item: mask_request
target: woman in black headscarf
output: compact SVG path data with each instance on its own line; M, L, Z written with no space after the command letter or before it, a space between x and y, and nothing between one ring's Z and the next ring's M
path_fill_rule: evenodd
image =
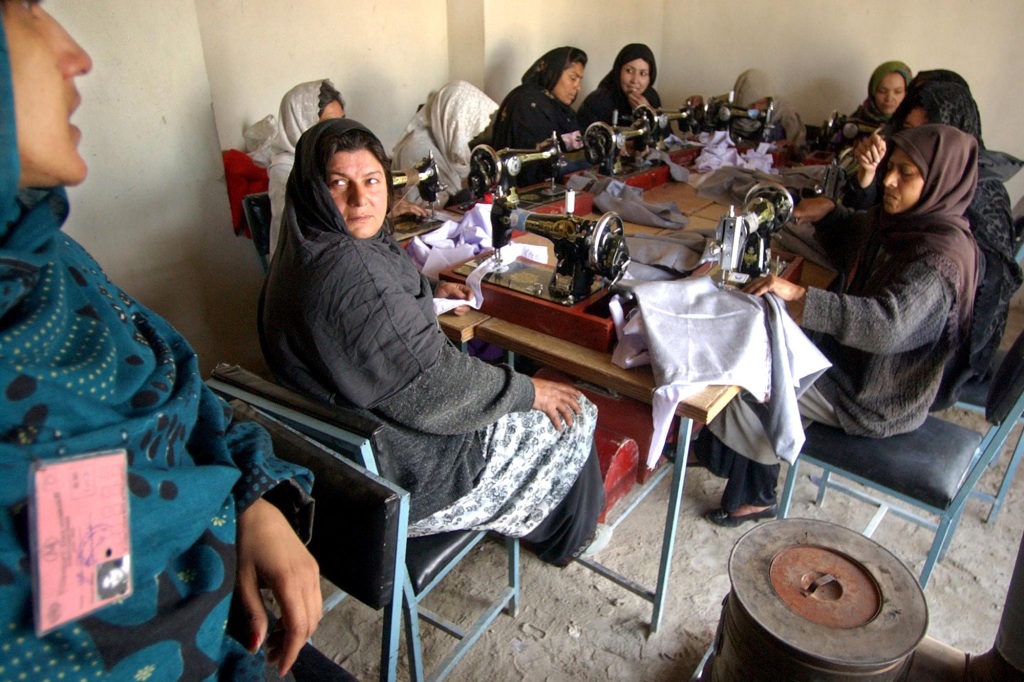
M522 77L522 84L513 89L505 98L498 111L494 125L493 144L494 148L533 149L556 134L563 153L578 150L583 147L581 128L572 105L578 96L587 60L587 54L578 48L566 46L549 51L534 63ZM527 165L517 177L517 186L539 183L548 177L544 169Z
M620 126L631 126L633 121L632 111L638 106L645 105L656 109L661 106L661 100L654 86L657 74L657 68L653 53L647 45L634 43L626 46L620 51L610 71L601 81L596 89L586 97L578 112L581 128L585 130L593 122L600 121L611 125L615 119Z
M605 498L593 444L596 410L574 387L526 377L505 366L492 366L458 351L441 332L433 308L433 297L470 299L469 287L443 281L434 292L392 236L388 215L391 198L390 162L379 140L357 121L342 119L321 122L301 136L288 185L281 243L264 286L260 316L260 339L269 366L279 382L326 402L368 410L383 422L380 457L381 473L411 493L410 534L421 535L468 528L487 529L526 540L546 562L563 563L589 543Z
M773 276L756 279L746 290L758 296L771 292L788 301L804 301L802 327L817 334L814 340L833 365L799 399L801 416L860 436L882 438L912 431L924 422L942 383L944 368L968 336L977 282L977 248L964 214L974 195L977 179L977 142L972 136L946 125L927 125L894 133L885 163L883 204L857 214L841 206L817 225L816 236L834 263L841 264L845 284L841 292L802 287ZM729 478L719 507L705 516L716 525L735 526L749 520L774 516L779 464L756 415L744 400L733 401L695 442L695 452L714 474Z
M968 381L985 379L990 374L992 361L1004 333L1011 299L1024 280L1024 275L1015 257L1017 237L1013 224L1010 199L1004 184L1020 168L1020 162L1007 155L986 149L983 142L980 113L967 85L957 73L943 69L918 73L904 100L893 115L890 125L892 130L935 123L953 126L973 136L979 143L979 173L977 190L966 214L982 257L982 269L975 297L975 307L971 333L963 354L948 370L948 375L934 408L939 410L954 403L963 384ZM880 192L875 179L858 199L860 205L873 203Z

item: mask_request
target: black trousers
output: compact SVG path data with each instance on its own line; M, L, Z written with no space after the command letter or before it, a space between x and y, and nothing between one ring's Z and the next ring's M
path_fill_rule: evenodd
M698 460L716 476L727 478L727 483L722 495L721 508L727 512L734 513L744 504L755 506L771 506L777 502L776 488L780 471L780 464L768 465L760 464L744 456L729 448L711 433L709 429L703 427L691 447Z
M521 538L525 545L542 560L562 567L589 545L595 534L597 520L605 506L605 492L595 445L568 494L533 531Z

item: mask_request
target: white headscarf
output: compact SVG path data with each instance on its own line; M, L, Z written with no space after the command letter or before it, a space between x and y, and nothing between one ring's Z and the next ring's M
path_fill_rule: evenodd
M302 134L320 120L320 95L322 84L328 79L319 79L294 86L282 98L279 111L277 132L271 147L272 155L268 173L272 215L269 248L272 255L276 247L285 203L286 184L294 163L296 146Z
M410 121L393 151L393 168L408 168L426 156L427 151L432 151L436 160L441 182L447 186L449 194L454 194L460 190L469 172L470 142L486 129L494 112L498 109L498 104L476 87L465 81L455 81L430 94L425 104Z

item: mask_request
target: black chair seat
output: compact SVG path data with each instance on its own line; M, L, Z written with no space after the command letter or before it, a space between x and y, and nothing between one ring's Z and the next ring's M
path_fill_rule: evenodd
M863 477L890 489L941 509L949 505L955 495L982 438L979 433L935 417L928 417L924 424L913 432L881 439L852 436L841 430L815 423L806 430L806 442L802 452L817 460Z
M417 594L448 567L457 555L476 540L481 531L454 531L433 535L407 539L406 564L414 591Z

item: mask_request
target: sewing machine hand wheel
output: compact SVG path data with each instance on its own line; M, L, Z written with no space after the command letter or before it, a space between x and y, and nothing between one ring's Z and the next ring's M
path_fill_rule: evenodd
M599 121L589 125L585 131L584 138L585 155L588 163L595 165L603 163L612 153L615 147L615 133L611 126Z
M769 229L773 233L779 229L791 219L794 206L794 201L790 193L782 186L770 183L757 183L747 193L744 200L744 214L751 207L756 200L762 199L772 206L774 211L774 216Z
M482 198L486 192L499 183L501 179L502 167L501 161L496 151L488 145L479 145L471 151L470 170L468 180L469 187L476 198Z
M609 280L613 284L619 280L625 272L630 260L628 249L625 238L622 219L616 212L607 212L598 219L594 228L589 246L589 265L593 270Z

